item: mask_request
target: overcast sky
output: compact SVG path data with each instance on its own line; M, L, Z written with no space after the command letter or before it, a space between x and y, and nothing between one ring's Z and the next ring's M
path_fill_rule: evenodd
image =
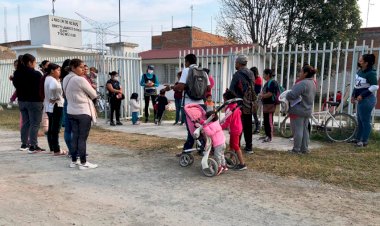
M176 27L191 25L191 13L190 6L193 5L193 25L201 28L202 30L215 33L217 23L215 19L219 11L219 0L195 0L185 1L179 0L175 1L171 0L121 0L122 41L132 42L139 44L138 50L149 50L151 47L151 34L158 35L163 31L171 30L173 16L173 26ZM0 4L1 10L0 29L0 43L4 41L4 6L7 10L7 33L8 41L17 41L17 33L18 19L17 6L20 6L21 32L21 39L29 39L29 18L50 14L52 10L52 0L1 0ZM82 29L88 29L92 27L89 24L81 19L75 12L77 12L101 23L112 22L118 22L118 0L55 0L55 15L73 19L82 20ZM380 0L371 0L368 22L368 27L376 27L380 26ZM361 11L363 24L365 28L367 17L368 0L358 0ZM83 45L90 44L95 44L95 35L88 32L83 32ZM117 42L119 37L107 36L107 42ZM112 31L118 32L118 25L111 28Z

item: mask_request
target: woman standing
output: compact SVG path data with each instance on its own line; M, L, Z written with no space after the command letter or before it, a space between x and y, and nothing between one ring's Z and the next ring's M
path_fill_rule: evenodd
M299 74L299 82L294 85L291 91L285 97L290 101L299 99L300 96L302 99L299 103L289 109L289 115L291 122L291 126L293 133L294 142L293 149L289 152L298 154L300 153L305 154L310 150L308 150L309 140L309 119L311 115L316 92L316 87L314 77L316 70L311 66L306 64L302 68Z
M71 146L72 138L72 128L69 119L67 115L67 104L68 106L67 100L65 95L62 96L64 96L63 115L62 119L63 117L64 135L64 139L69 152L70 157L71 156L72 150ZM63 63L61 69L61 81L63 81L65 77L69 74L70 70L70 69L69 65L71 61L70 59L66 59Z
M65 155L68 153L65 151L60 149L59 140L59 134L64 102L62 88L60 81L61 69L59 65L52 63L51 62L46 70L47 75L45 79L44 88L44 92L45 96L44 101L44 108L48 116L48 130L47 135L49 147L51 152L54 152L54 156Z
M376 98L374 94L379 87L378 84L376 72L373 67L375 60L375 54L363 54L359 59L358 65L360 69L359 70L356 75L355 84L351 99L351 103L357 103L357 112L358 130L356 136L356 147L362 147L367 145L370 133L372 128L371 123L371 113L376 103Z
M22 144L20 148L21 151L30 150L27 152L31 154L46 150L39 147L37 139L38 131L41 122L43 109L43 100L40 95L40 81L42 76L41 73L35 70L36 64L36 60L34 56L30 54L24 54L19 60L18 64L17 69L14 74L13 80L12 80L16 90L19 103L19 108L21 113L22 119L22 124L20 132L21 134L21 140ZM31 146L28 149L28 144Z
M274 96L276 92L278 89L278 84L274 79L274 75L272 70L270 69L265 69L263 75L264 73L264 78L267 82L265 84L262 91L259 95L260 100L261 99L263 106L263 114L264 128L266 137L264 138L263 142L270 142L272 141L273 133L273 115L276 109L276 106Z
M145 74L142 75L140 83L141 86L144 87L144 97L145 105L144 109L145 121L146 124L148 122L149 114L149 104L150 98L153 106L154 102L157 97L157 88L159 85L158 79L156 75L154 73L154 67L153 65L149 65ZM154 120L156 117L156 110L154 110Z
M259 75L257 67L253 67L249 69L253 72L254 78L254 90L257 96L258 95L261 91L263 80L262 82L262 77ZM260 123L258 118L257 111L255 111L254 113L253 111L253 116L255 125L255 129L253 133L254 134L258 134L260 131Z
M111 76L111 79L107 81L107 82L106 86L109 93L110 111L110 124L111 126L115 126L115 124L113 120L114 112L115 112L116 121L116 125L123 125L120 121L120 112L121 102L124 98L124 96L122 92L122 88L119 81L119 77L117 71L113 71L108 74Z
M97 96L96 92L82 75L84 71L84 64L82 60L78 59L72 59L70 63L70 68L71 72L63 79L63 89L68 102L67 111L69 120L72 127L72 151L71 155L72 161L69 168L73 168L77 166L77 156L79 155L80 159L79 170L96 168L98 166L87 161L86 156L86 143L91 127L91 121L96 121L96 112L93 101Z

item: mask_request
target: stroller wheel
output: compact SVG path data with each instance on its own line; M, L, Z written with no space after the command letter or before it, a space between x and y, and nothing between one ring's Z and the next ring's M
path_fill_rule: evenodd
M210 158L207 161L209 167L204 169L202 167L202 171L204 175L208 177L212 177L216 175L218 170L218 164L214 159Z
M189 166L190 165L194 162L194 158L192 154L184 153L182 154L181 155L179 159L179 162L180 166L185 167Z
M225 157L226 164L229 169L234 169L238 164L239 163L237 154L235 152L231 151L227 151L224 153Z

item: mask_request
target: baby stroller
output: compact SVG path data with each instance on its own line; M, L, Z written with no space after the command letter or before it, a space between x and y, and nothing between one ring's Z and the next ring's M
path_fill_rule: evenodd
M201 161L202 171L205 176L212 177L216 175L218 170L218 164L209 154L213 152L211 138L207 136L203 133L203 126L211 122L214 116L213 114L208 118L206 118L206 112L200 105L196 104L187 104L184 108L189 129L195 140L195 148L184 150L179 159L179 164L183 167L190 166L194 161L193 151L199 151L203 152L203 156ZM228 168L235 168L238 163L238 158L236 153L232 151L226 151L225 154L226 163ZM243 100L240 98L236 98L227 101L222 105L215 110L215 114L217 113L230 103L240 102ZM230 115L226 115L221 121L224 121Z

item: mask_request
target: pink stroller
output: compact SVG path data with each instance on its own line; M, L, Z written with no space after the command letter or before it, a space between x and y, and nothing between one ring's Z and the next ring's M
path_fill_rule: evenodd
M184 107L186 118L190 133L192 134L195 140L195 148L184 150L180 157L179 163L183 167L190 166L194 161L193 151L199 151L203 152L203 156L201 161L202 171L205 176L211 177L216 175L218 168L218 163L210 156L210 152L212 152L212 142L210 138L203 133L203 126L207 124L212 121L214 115L212 115L208 118L206 118L206 112L200 105L196 104L189 104ZM228 168L235 168L238 163L238 159L236 153L230 151L226 151L225 154L226 163ZM227 101L216 109L215 114L216 114L221 110L227 105L234 102L241 102L242 98L236 98ZM225 120L229 115L226 115L221 121Z

